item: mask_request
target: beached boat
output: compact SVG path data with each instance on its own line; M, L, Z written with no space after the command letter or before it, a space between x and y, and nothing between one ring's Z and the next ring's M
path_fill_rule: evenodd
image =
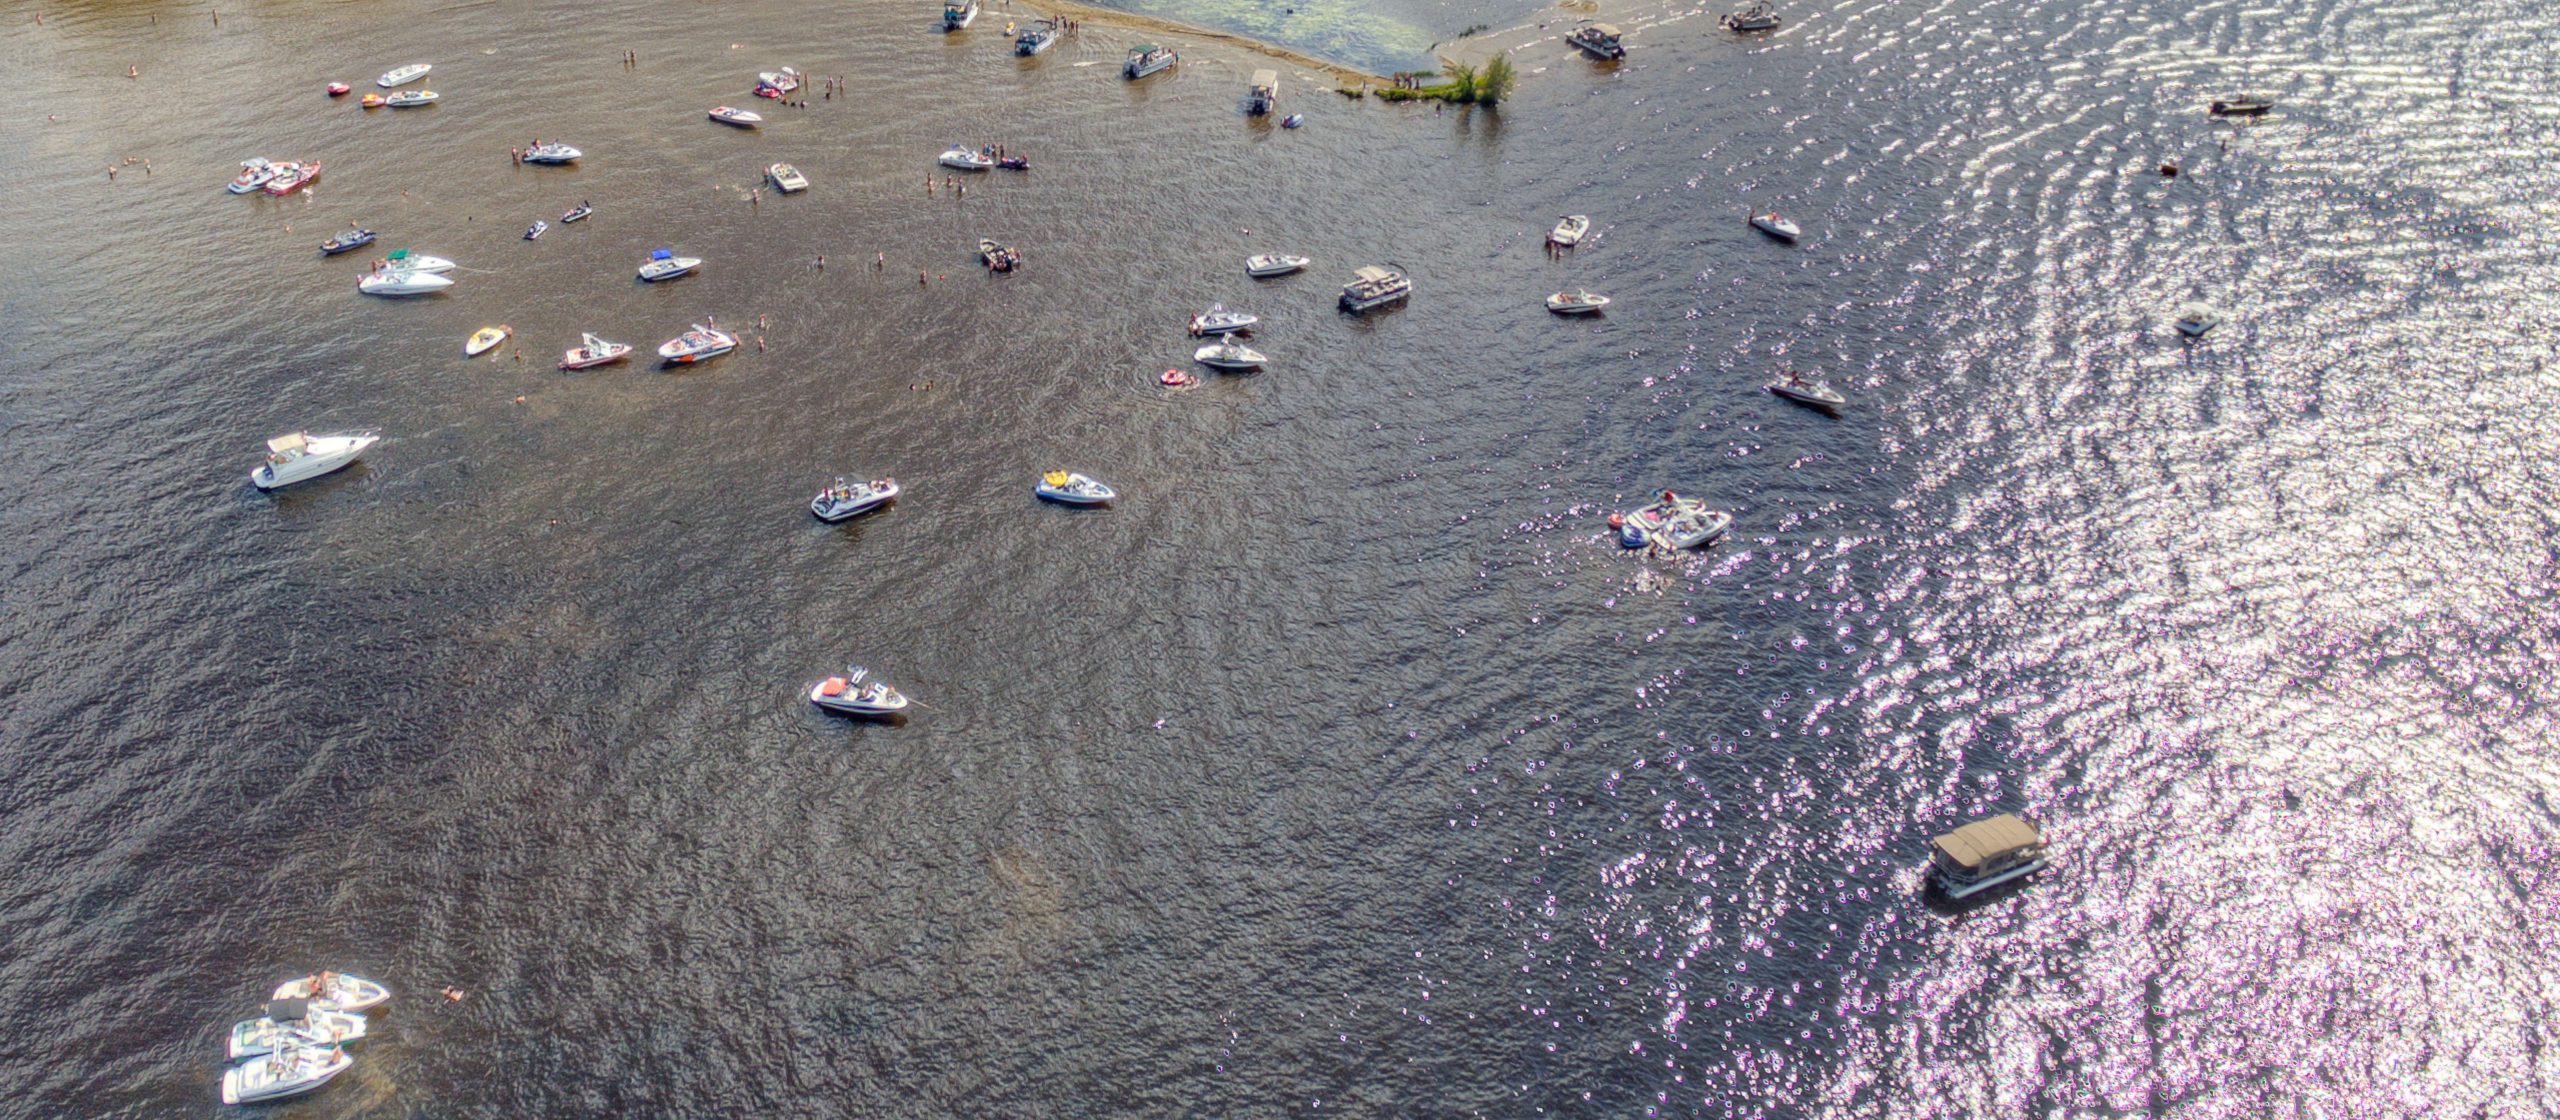
M713 121L741 128L754 129L764 120L759 113L727 106L718 106L708 111L708 117Z
M1132 49L1124 62L1123 71L1124 78L1131 80L1143 78L1173 66L1179 61L1177 52L1170 48L1154 44L1142 44Z
M676 256L672 250L662 248L652 250L650 258L638 271L638 279L648 282L659 282L687 275L700 268L703 263L702 259Z
M2274 98L2261 96L2246 96L2212 101L2208 107L2210 115L2218 116L2252 116L2265 114L2270 111L2275 103Z
M1001 273L1010 272L1019 266L1022 258L1016 251L993 240L982 238L978 244L978 252L982 261L990 271Z
M1578 27L1566 37L1568 43L1603 59L1623 59L1626 53L1620 30L1613 25L1604 23L1589 23Z
M2014 815L2004 814L1965 825L1932 839L1933 855L1928 877L1951 899L1959 899L2023 877L2048 866L2040 833L2032 824Z
M343 96L351 92L352 87L347 83L339 81L332 81L325 86L327 96L334 98Z
M315 1009L359 1013L387 1002L391 998L388 989L378 982L341 972L324 971L280 984L270 996L271 1000L301 999L309 1001Z
M1214 304L1207 311L1190 317L1186 324L1187 333L1195 337L1246 330L1259 322L1257 315L1224 309L1223 304Z
M1750 218L1750 223L1753 227L1770 236L1786 241L1793 242L1800 236L1801 230L1795 223L1772 211L1753 214Z
M270 196L281 197L307 188L316 182L321 174L323 164L317 160L304 164L285 164L275 177L265 184L263 191Z
M943 12L943 26L946 31L954 31L966 28L972 24L979 14L980 10L978 0L946 0Z
M1339 301L1342 309L1356 313L1368 311L1409 297L1412 287L1411 279L1399 270L1374 266L1363 266L1355 271L1355 279L1343 288Z
M1044 52L1057 41L1062 33L1057 20L1051 19L1032 24L1018 35L1015 41L1015 53L1020 56L1032 56Z
M974 150L956 145L945 150L938 158L938 163L944 166L962 170L979 171L989 170L995 166L995 158L990 150Z
M1757 0L1752 5L1740 11L1726 14L1721 21L1726 28L1738 32L1748 32L1770 30L1781 25L1781 18L1767 0Z
M1655 542L1673 548L1689 548L1708 543L1723 533L1731 524L1731 514L1707 509L1703 500L1678 497L1673 491L1665 490L1656 502L1632 511L1609 515L1609 524L1618 530L1623 547L1636 548Z
M572 223L583 220L592 215L594 209L590 203L584 201L562 214L560 221L564 224Z
M1609 305L1612 301L1609 297L1586 291L1553 293L1544 300L1547 309L1557 314L1576 315L1596 313Z
M282 166L262 157L254 157L241 163L241 170L230 183L226 190L234 194L247 194L256 192L274 179Z
M377 271L363 276L359 282L359 291L363 294L388 297L416 296L430 294L452 287L455 283L450 277L436 273L402 269Z
M1825 411L1835 410L1846 404L1846 396L1824 383L1805 380L1799 372L1789 370L1765 386L1769 392L1782 398Z
M632 345L609 341L591 333L583 333L581 346L565 351L558 368L565 371L591 368L620 361L627 357L633 349Z
M1267 115L1276 108L1279 78L1274 69L1259 69L1251 76L1247 101L1247 111L1249 115Z
M366 430L314 437L306 432L297 432L268 440L269 454L265 462L251 473L251 482L259 489L270 490L319 477L350 465L380 439L377 431ZM330 1003L322 1006L328 1010L356 1010ZM280 994L277 999L305 998L298 994Z
M738 342L736 336L709 326L695 324L687 331L658 348L657 354L669 364L692 364L722 355L734 350Z
M432 70L432 64L420 63L402 66L380 76L377 80L377 85L386 89L396 87L420 79Z
M536 219L527 229L523 235L523 239L530 241L538 238L549 229L549 224L546 220Z
M353 228L337 234L321 243L320 248L324 255L334 256L372 243L376 238L375 232L368 229Z
M1116 491L1100 481L1080 473L1060 470L1053 470L1043 474L1035 486L1035 495L1046 500L1072 505L1097 505L1109 502L1116 498Z
M2210 308L2200 305L2190 305L2179 313L2173 324L2182 334L2190 338L2201 337L2219 325L2220 316Z
M797 193L808 189L808 179L792 164L779 162L768 166L767 173L779 192L785 194Z
M263 1056L291 1046L322 1047L353 1044L365 1038L369 1021L360 1014L312 1009L308 1001L295 999L270 1002L262 1018L237 1022L228 1038L228 1057L234 1060Z
M909 704L909 698L886 682L871 677L867 669L859 665L850 665L845 675L827 678L813 685L808 695L813 705L826 710L860 716L887 716L903 711Z
M839 522L886 505L899 495L901 488L894 478L875 479L864 482L851 482L839 476L832 485L822 490L811 500L811 512L822 521L830 523Z
M221 1082L221 1099L227 1106L283 1099L315 1090L350 1067L353 1059L339 1048L292 1046L276 1051L260 1059L225 1070Z
M419 89L399 91L385 98L384 103L387 107L395 108L418 107L432 104L441 99L439 94L433 90Z
M1547 236L1548 244L1560 247L1575 247L1589 230L1591 222L1587 215L1563 215Z
M522 158L524 163L542 165L564 165L574 162L583 155L581 150L564 143L550 142L534 146L526 151Z
M1260 368L1266 360L1265 355L1244 345L1233 336L1221 335L1216 341L1195 350L1195 361L1218 370L1240 371Z
M1311 262L1308 257L1285 254L1262 254L1249 257L1245 263L1248 276L1254 278L1270 278L1294 273L1306 269Z
M511 336L512 330L509 325L501 324L496 326L479 328L467 341L464 350L466 357L474 357L498 346Z

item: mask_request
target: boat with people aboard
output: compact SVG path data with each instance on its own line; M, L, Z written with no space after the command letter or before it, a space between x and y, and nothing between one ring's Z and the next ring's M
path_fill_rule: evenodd
M2208 107L2209 113L2215 116L2253 116L2266 114L2274 107L2275 98L2267 96L2243 96L2222 100L2211 101Z
M2014 814L2004 814L1967 824L1931 840L1933 854L1928 876L1949 899L1961 899L2042 870L2048 863L2039 829Z
M451 277L434 272L406 269L382 269L363 275L359 281L359 291L363 294L388 297L418 296L436 293L453 286L455 282Z
M342 1049L334 1047L285 1046L257 1060L226 1069L221 1080L221 1100L228 1106L284 1099L317 1089L350 1067L353 1059Z
M391 994L385 986L372 980L342 972L323 971L281 983L270 996L270 1000L303 999L316 1009L359 1013L388 1002Z
M546 142L527 149L522 156L523 163L542 165L563 165L571 163L582 157L583 153L580 149L561 142Z
M320 244L321 251L327 256L338 255L372 243L376 238L375 231L358 227L338 233Z
M1149 43L1132 48L1123 65L1124 79L1134 80L1146 77L1173 66L1179 61L1178 53L1171 48Z
M881 507L894 500L902 490L895 478L872 479L866 482L851 482L839 476L832 485L820 491L811 501L810 508L814 516L827 523L836 523Z
M1246 330L1259 322L1259 317L1253 314L1227 310L1221 303L1215 303L1205 312L1193 315L1187 320L1186 329L1191 336L1197 337Z
M759 73L754 93L758 96L770 99L777 99L801 89L804 81L794 67L785 66L776 71Z
M943 166L962 170L983 171L993 168L996 161L991 149L971 149L955 144L939 155L937 162Z
M978 0L946 0L943 13L943 26L946 31L955 31L969 27L979 15L980 9Z
M764 120L759 113L727 106L718 106L708 111L708 117L713 121L741 128L754 129Z
M1015 53L1019 56L1033 56L1043 52L1055 43L1061 35L1060 21L1054 18L1033 23L1020 33L1015 40Z
M1030 166L1027 157L1016 155L1006 155L998 158L997 165L998 169L1017 170L1028 170Z
M1247 258L1245 265L1248 276L1252 278L1271 278L1295 273L1306 269L1312 261L1308 257L1286 254L1259 254Z
M1220 370L1239 371L1258 369L1266 362L1265 355L1244 345L1234 335L1219 335L1216 340L1195 350L1195 362Z
M1578 27L1567 36L1567 42L1599 58L1611 60L1624 59L1626 52L1621 31L1615 26L1605 23L1587 23Z
M262 490L271 490L322 476L344 468L357 460L364 451L379 442L380 434L372 429L313 437L307 432L295 432L268 440L268 457L250 476L253 485ZM330 1003L322 1005L323 1010L362 1010ZM280 988L275 1000L307 998L301 994L283 994Z
M594 211L591 204L582 200L581 203L565 212L560 219L561 223L566 224L583 220L591 216Z
M439 274L453 271L458 267L455 262L441 257L415 253L407 249L397 249L386 253L384 257L374 262L373 267L378 272L406 271Z
M279 198L307 188L317 181L322 171L322 162L316 160L306 164L288 163L280 165L280 171L262 188L267 195Z
M1412 287L1411 279L1398 269L1375 266L1363 266L1355 270L1355 279L1343 287L1339 302L1342 309L1356 313L1368 311L1409 297Z
M496 326L479 328L467 341L464 350L466 357L474 357L498 346L511 336L512 328L504 323Z
M1061 470L1053 470L1044 473L1035 485L1035 495L1043 499L1069 505L1097 505L1109 502L1116 498L1116 491L1098 480L1081 473Z
M1247 104L1247 114L1258 116L1269 114L1276 108L1279 78L1275 69L1258 69L1251 75Z
M612 342L592 333L582 333L581 346L565 351L558 368L564 371L586 369L622 361L630 354L633 348L630 344Z
M1552 312L1565 315L1577 315L1597 313L1612 303L1611 297L1581 290L1570 292L1557 292L1545 298L1544 305Z
M647 282L659 282L687 275L699 269L704 262L698 258L676 256L671 249L660 248L651 250L650 258L638 270L638 279Z
M226 189L232 194L248 194L258 191L275 178L282 166L263 157L254 157L241 163L241 169Z
M813 685L809 693L810 702L821 709L846 714L864 716L884 716L899 713L909 706L909 698L886 682L871 676L868 670L858 665L850 665L843 676L829 677Z
M440 95L435 91L424 89L403 90L390 95L384 99L384 105L393 108L420 107L440 101Z
M422 78L434 68L430 63L419 63L401 66L383 74L377 80L377 85L385 89L396 87Z
M704 324L694 324L689 330L659 347L656 353L669 364L692 364L722 355L734 350L738 343L736 336Z
M546 220L536 219L527 229L523 235L523 239L528 241L537 239L549 229L549 224Z
M1765 386L1768 391L1784 399L1825 411L1835 410L1846 404L1845 395L1824 383L1805 379L1799 371L1789 369Z
M1021 257L1016 251L991 239L982 238L978 244L978 252L982 261L991 272L1004 273L1012 271L1021 264Z
M1729 513L1708 509L1702 499L1680 497L1670 490L1663 490L1656 501L1632 511L1611 514L1607 522L1618 531L1622 547L1638 548L1657 543L1676 550L1710 543L1730 526L1732 518Z
M1737 32L1748 32L1774 29L1782 24L1781 18L1768 0L1756 0L1750 6L1740 11L1729 13L1722 17L1722 26Z
M805 176L794 165L778 161L767 168L767 175L774 183L778 192L784 194L798 193L807 189L809 184Z
M1562 216L1547 236L1549 245L1560 247L1575 247L1591 227L1591 221L1587 215L1574 214Z
M234 1060L263 1056L289 1046L323 1047L355 1044L366 1036L369 1021L361 1014L312 1008L307 1000L289 999L269 1002L262 1018L237 1022L228 1037L228 1056Z
M2220 324L2220 316L2214 310L2198 303L2182 309L2174 321L2175 328L2182 334L2190 338L2202 337Z
M1784 241L1793 242L1801 235L1801 229L1797 224L1773 211L1751 214L1750 221L1751 226L1770 236Z

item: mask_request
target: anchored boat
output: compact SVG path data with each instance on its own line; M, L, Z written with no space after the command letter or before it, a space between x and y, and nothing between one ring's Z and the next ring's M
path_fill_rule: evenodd
M1577 315L1596 313L1612 303L1609 297L1586 291L1553 293L1544 300L1547 310L1558 314Z
M632 345L609 341L591 333L583 333L581 346L565 351L558 368L565 371L591 368L623 360L633 349Z
M1072 505L1097 505L1109 502L1116 497L1116 491L1104 483L1080 473L1058 470L1045 472L1035 486L1035 495L1046 500Z
M810 703L826 710L860 716L885 716L903 711L909 704L908 697L886 682L870 677L868 670L858 665L849 665L845 676L827 678L814 685L809 692Z
M850 482L839 476L831 486L819 492L810 504L811 512L823 522L836 523L881 507L894 500L902 490L895 478L876 479L865 482Z
M1146 77L1175 65L1178 61L1178 54L1173 49L1154 44L1142 44L1132 49L1124 63L1123 70L1124 78L1134 80Z
M282 1099L315 1090L350 1067L353 1059L342 1050L334 1047L319 1048L295 1046L273 1052L262 1059L225 1070L221 1083L221 1098L225 1104L234 1105Z
M322 476L350 465L367 449L379 441L378 431L363 431L314 437L305 432L297 432L268 440L269 453L266 462L252 472L251 481L258 489L271 490ZM333 1001L319 1005L325 1010L359 1010L363 1008L342 1006ZM304 999L302 992L288 993L281 987L275 999Z
M1341 290L1340 304L1343 309L1357 314L1408 298L1412 288L1411 280L1402 271L1376 266L1363 266L1355 271L1355 279Z
M1248 276L1254 278L1270 278L1294 273L1306 269L1311 262L1308 257L1285 254L1263 254L1249 257L1245 263Z
M1933 856L1929 876L1949 898L1957 900L2028 875L2047 866L2040 833L2032 824L2014 815L2004 814L1957 828L1932 839Z
M658 282L684 276L698 269L703 263L702 259L676 256L671 249L660 248L652 251L650 258L638 271L638 279L648 282Z
M1574 247L1589 230L1591 222L1587 215L1563 215L1547 237L1549 244L1560 247Z
M738 342L735 336L713 327L695 323L688 331L660 346L657 352L668 364L692 364L722 355L734 350Z
M313 1009L306 1000L272 1000L262 1018L237 1022L228 1039L228 1056L235 1060L267 1055L291 1046L322 1047L352 1044L365 1038L369 1021L360 1014Z
M808 181L797 168L788 163L777 162L768 167L767 173L780 193L787 194L796 193L808 189Z
M402 66L385 73L378 78L377 85L383 88L391 88L405 84L423 77L433 69L432 64L422 63Z
M1252 74L1246 111L1251 115L1267 115L1275 109L1278 95L1278 76L1275 70L1261 68Z
M1620 30L1613 25L1602 23L1588 23L1577 28L1567 36L1567 42L1599 58L1612 60L1623 59L1626 53Z
M299 999L308 1000L313 1008L345 1012L361 1012L387 1002L391 996L386 987L375 981L341 972L325 971L286 982L276 988L270 998L274 1000Z

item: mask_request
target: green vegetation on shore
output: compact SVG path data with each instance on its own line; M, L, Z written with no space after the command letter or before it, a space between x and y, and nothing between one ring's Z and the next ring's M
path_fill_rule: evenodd
M1457 62L1445 63L1442 72L1450 81L1430 86L1385 88L1374 90L1381 99L1393 101L1436 99L1455 104L1481 104L1494 107L1507 97L1516 84L1517 74L1506 54L1496 54L1480 68Z

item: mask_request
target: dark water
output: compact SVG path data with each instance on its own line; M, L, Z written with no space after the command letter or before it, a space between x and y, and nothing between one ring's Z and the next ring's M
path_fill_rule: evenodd
M1694 11L1612 10L1636 51L1607 69L1515 29L1525 81L1500 117L1343 101L1288 69L1297 133L1237 115L1250 55L1205 44L1148 83L1115 80L1130 34L1099 27L1030 63L1003 51L1002 13L946 39L925 6L261 6L222 13L93 3L14 11L0 48L7 358L1 361L0 818L4 1115L148 1117L213 1113L221 1033L280 979L321 966L379 976L401 994L346 1078L276 1116L2535 1116L2556 1112L2553 642L2555 19L2540 5L1989 4L1793 6L1783 33L1740 42ZM2045 821L2059 858L2040 882L1957 912L1917 897L1927 834L1995 810ZM376 302L312 245L352 219L465 266L449 296ZM1678 560L1620 552L1602 516L1660 484L1732 507L1735 538ZM1269 371L1169 393L1153 377L1189 356L1180 319L1216 299L1265 315ZM549 369L582 328L650 348L705 315L747 329L745 350L695 371ZM362 426L388 433L359 469L274 497L243 482L268 435ZM850 77L850 94L736 133L701 118L779 64ZM822 717L798 693L848 658L871 664L922 701L903 727ZM897 474L909 491L893 512L826 528L802 504L834 474ZM429 60L441 106L370 115L319 90ZM1038 166L927 195L931 157L950 141L1003 142ZM326 160L311 197L235 199L219 187L248 155ZM1411 307L1356 320L1331 308L1352 267L1387 260L1416 276ZM1857 398L1838 420L1783 406L1755 389L1780 364L1820 368ZM1039 507L1027 491L1047 466L1090 470L1126 495L1103 513ZM630 272L658 244L709 259L700 277L642 288ZM2198 107L2237 88L2285 96L2268 121L2215 124ZM538 134L587 149L576 169L513 168L505 149ZM1369 9L1441 37L1515 10ZM1580 285L1617 297L1605 319L1552 320L1535 300ZM1538 237L1561 212L1593 214L1597 236L1559 261ZM1273 248L1314 256L1310 274L1251 283L1240 259ZM471 329L504 320L527 357L460 357ZM1016 243L1028 267L993 279L969 255L982 234ZM772 159L809 173L807 195L747 200ZM2193 297L2232 316L2199 344L2166 323ZM1763 204L1806 224L1793 249L1743 227ZM518 231L584 198L599 215L528 245Z

